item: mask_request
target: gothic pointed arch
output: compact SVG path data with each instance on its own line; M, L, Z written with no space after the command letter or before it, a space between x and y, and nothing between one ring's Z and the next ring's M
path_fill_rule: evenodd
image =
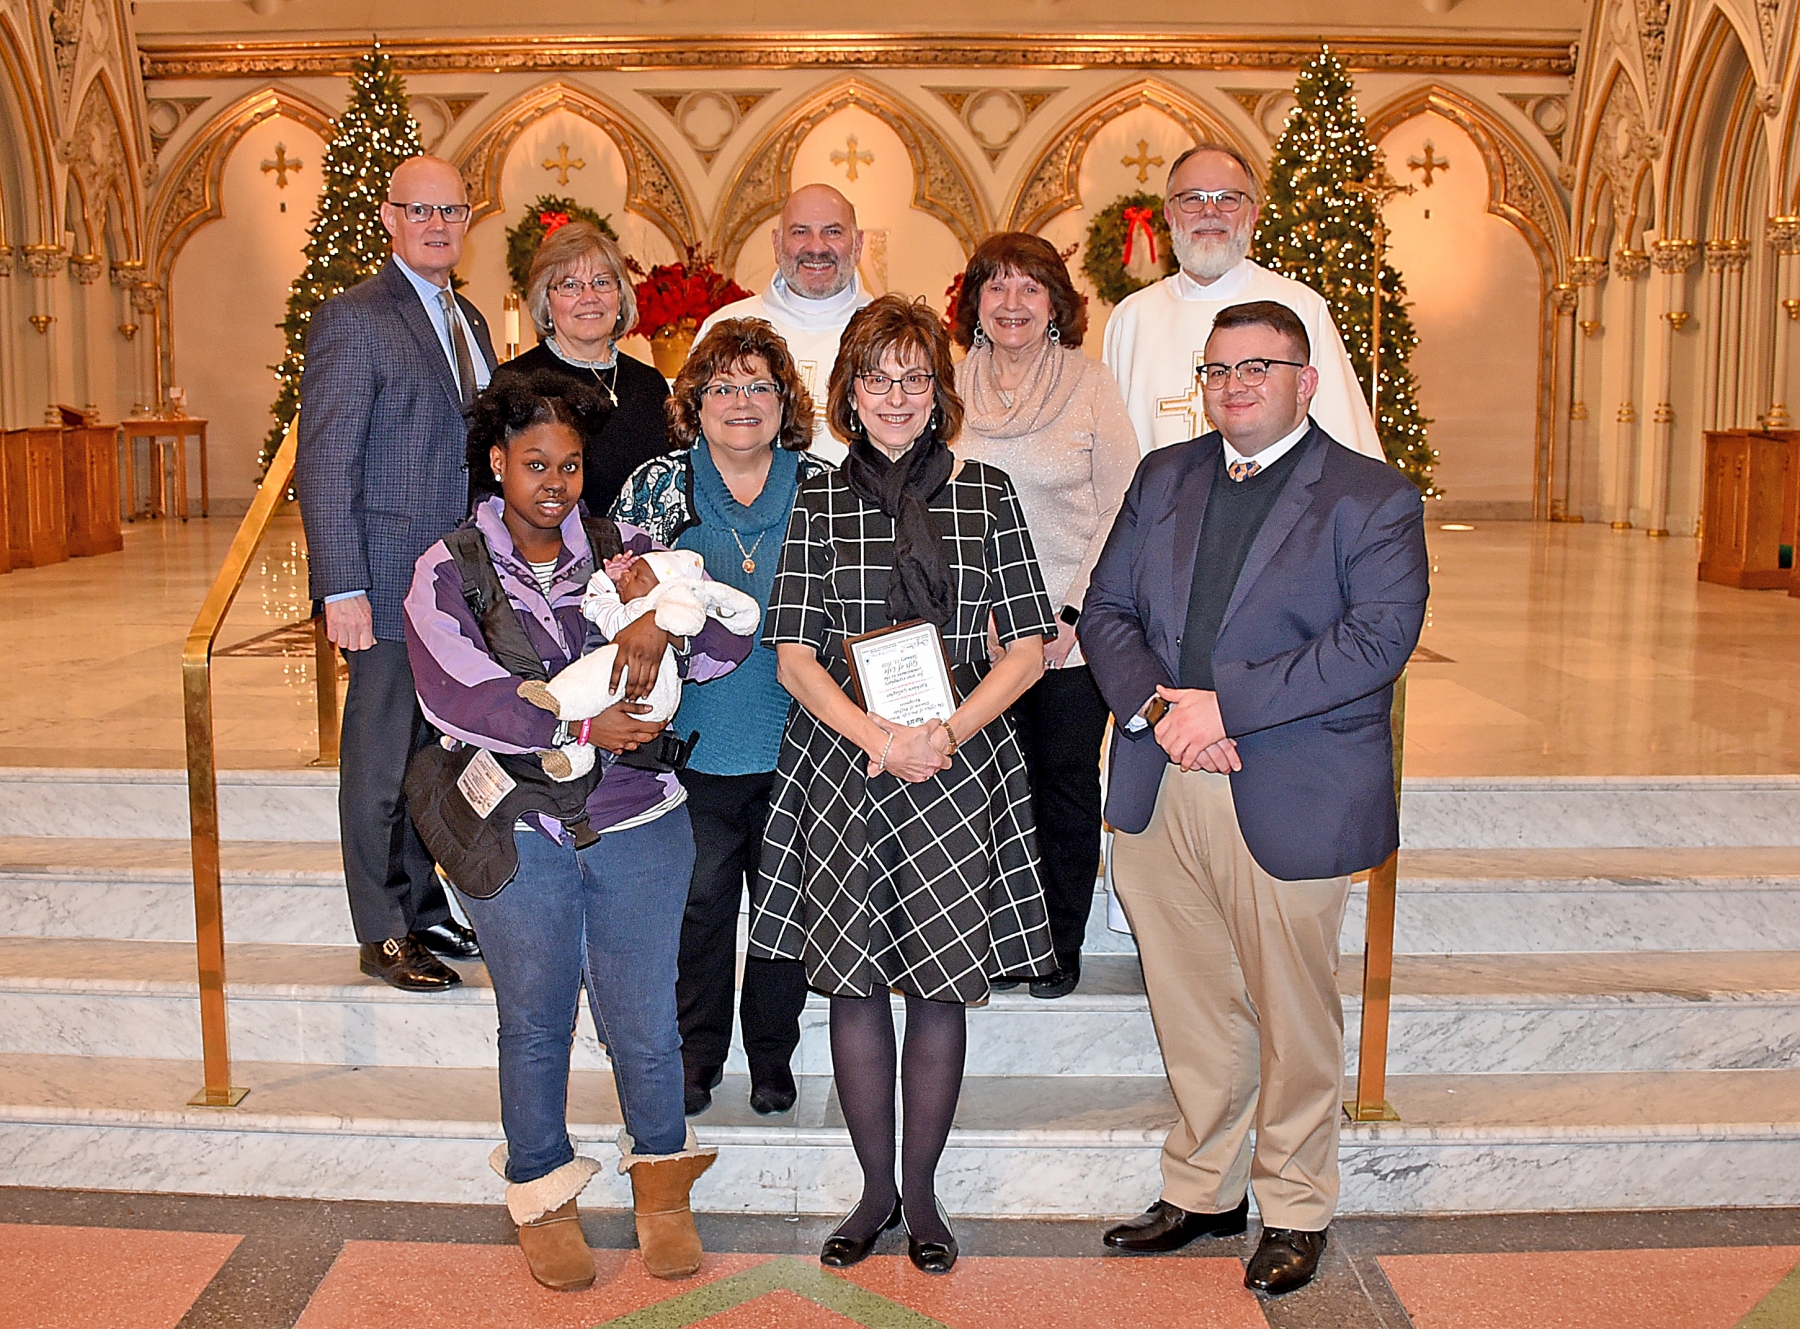
M142 190L126 131L127 120L107 70L102 69L88 83L68 141L66 159L80 199L82 217L66 219L65 225L82 233L90 253L99 253L103 245L116 245L113 260L137 258L141 245Z
M1600 84L1599 113L1591 117L1584 130L1575 165L1576 183L1571 229L1572 242L1579 254L1603 258L1615 235L1620 245L1629 246L1652 221L1650 201L1653 162L1662 153L1662 139L1647 126L1643 99L1625 66L1615 60Z
M1474 142L1484 162L1488 183L1488 212L1505 220L1520 232L1538 262L1544 290L1548 291L1567 271L1568 225L1553 180L1529 145L1490 107L1441 85L1429 84L1406 91L1381 106L1367 118L1367 137L1376 143L1409 118L1425 112L1434 113L1456 125Z
M467 183L475 221L506 210L500 180L510 150L527 127L558 111L566 111L596 126L615 144L626 170L625 209L651 220L679 251L699 238L696 209L676 171L663 158L652 137L620 109L581 85L554 79L529 90L497 110L452 158Z
M1263 157L1227 120L1190 93L1153 78L1143 78L1102 96L1065 120L1026 172L1006 214L1008 230L1037 231L1065 210L1083 207L1078 184L1082 160L1096 136L1112 121L1138 107L1149 106L1173 118L1196 141L1227 142L1254 163Z
M1719 148L1728 138L1735 104L1744 98L1745 88L1755 93L1753 67L1745 34L1726 10L1715 6L1700 26L1699 35L1678 73L1673 114L1667 133L1665 189L1660 203L1659 232L1665 236L1697 236L1706 217L1714 214L1705 191L1710 176L1715 187L1723 174Z
M51 239L59 234L56 191L53 180L49 116L29 54L32 44L28 35L16 29L11 12L0 11L0 113L11 122L10 131L24 159L14 167L21 172L16 184L28 191L36 209L26 208L22 218L31 229L27 235L5 237L13 245Z
M758 141L738 167L724 194L714 234L724 272L733 271L742 248L763 222L776 215L791 188L792 165L802 143L814 128L843 107L856 106L881 120L902 140L912 162L914 189L911 206L938 219L953 233L967 255L991 228L991 216L971 168L958 151L942 137L929 118L893 92L856 76L823 88L787 111Z
M223 216L222 183L226 163L239 141L252 127L278 115L301 123L328 141L333 135L330 112L310 99L288 89L268 87L244 96L217 113L190 138L169 170L161 175L162 184L150 204L145 232L149 239L149 269L152 281L166 290L177 258L185 244L201 227Z

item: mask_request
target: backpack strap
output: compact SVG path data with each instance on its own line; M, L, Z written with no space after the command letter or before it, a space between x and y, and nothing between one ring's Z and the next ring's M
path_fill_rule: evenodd
M486 537L472 522L453 531L443 540L460 573L465 601L480 628L491 655L510 673L528 680L547 681L550 676L502 587Z
M622 535L615 521L605 517L583 516L583 526L594 557L595 571L599 570L606 559L614 557L623 552Z

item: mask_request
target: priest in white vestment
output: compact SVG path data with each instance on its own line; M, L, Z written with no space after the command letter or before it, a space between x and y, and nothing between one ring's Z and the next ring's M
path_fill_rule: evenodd
M786 341L800 375L814 399L816 422L812 453L834 464L841 464L848 449L830 434L825 423L824 397L843 331L853 314L872 301L856 274L863 241L851 203L843 194L826 184L808 184L794 191L786 201L772 237L778 269L768 290L719 309L703 325L696 343L721 319L758 318L770 322Z
M1165 210L1180 271L1126 297L1113 312L1105 328L1103 358L1119 384L1143 452L1200 436L1208 430L1197 372L1215 315L1226 306L1261 300L1275 301L1293 310L1306 326L1319 383L1311 404L1311 417L1335 440L1373 458L1385 459L1367 403L1324 298L1304 284L1261 267L1246 257L1258 218L1259 184L1251 167L1233 148L1204 143L1178 157L1169 175Z

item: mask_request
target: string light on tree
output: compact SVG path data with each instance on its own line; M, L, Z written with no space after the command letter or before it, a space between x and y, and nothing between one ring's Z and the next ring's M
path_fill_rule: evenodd
M1428 496L1441 494L1431 478L1438 454L1430 447L1409 361L1418 339L1408 312L1404 282L1377 252L1377 209L1371 198L1354 186L1372 177L1378 158L1355 105L1353 80L1327 47L1304 68L1295 86L1296 107L1290 111L1272 159L1266 197L1258 223L1254 252L1258 262L1311 286L1327 300L1365 394L1373 406L1378 433L1388 458ZM1381 325L1377 335L1374 320L1378 281Z
M258 472L265 471L298 407L306 332L312 313L320 304L378 272L389 256L389 239L378 217L389 177L401 161L423 151L417 123L410 115L404 82L378 42L353 65L346 111L333 122L333 134L322 165L323 186L308 232L305 269L290 287L283 328L287 351L275 369L279 392L271 410L275 422L259 455Z

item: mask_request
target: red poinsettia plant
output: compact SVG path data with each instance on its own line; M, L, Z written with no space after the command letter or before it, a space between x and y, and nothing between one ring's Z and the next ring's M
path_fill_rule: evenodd
M705 319L723 306L748 297L751 293L717 270L712 255L694 245L688 245L682 262L654 266L635 287L638 315L637 331L649 339L696 332Z

